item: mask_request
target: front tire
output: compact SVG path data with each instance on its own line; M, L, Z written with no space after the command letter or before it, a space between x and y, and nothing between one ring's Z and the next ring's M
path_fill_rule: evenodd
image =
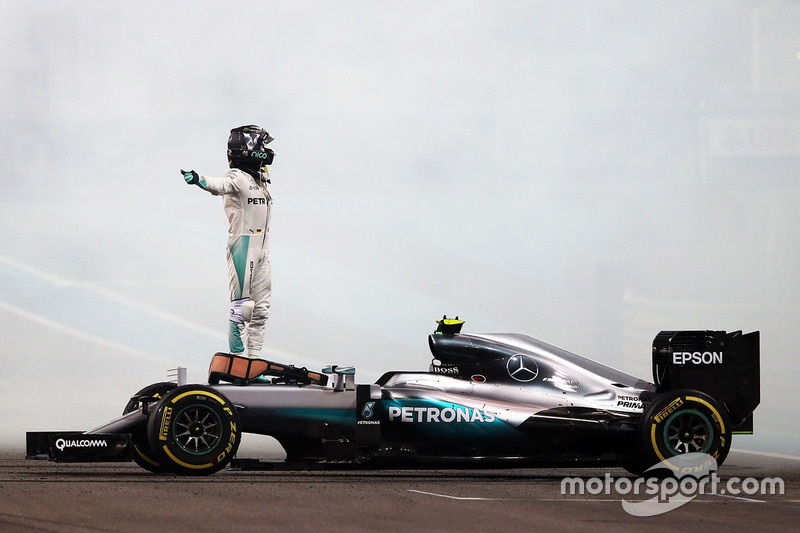
M716 461L718 466L722 465L731 447L731 426L727 411L708 395L695 390L678 390L667 392L655 398L644 412L639 427L638 437L644 465L651 466L660 462L674 471L678 471L679 466L670 461L671 458L690 453L702 453L712 456Z
M132 431L131 435L133 447L132 454L133 461L142 468L154 473L163 473L168 471L155 457L155 455L151 449L148 441L146 424ZM128 402L123 411L123 415L140 409L142 405L140 398L148 397L149 398L160 399L177 386L174 382L161 382L147 386L136 393Z
M152 409L148 422L147 433L150 446L159 462L172 472L183 475L209 475L225 467L235 455L241 440L240 424L236 408L222 393L210 387L198 385L186 385L172 390Z

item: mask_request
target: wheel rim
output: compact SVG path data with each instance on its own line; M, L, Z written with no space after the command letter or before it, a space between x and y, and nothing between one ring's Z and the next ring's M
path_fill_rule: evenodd
M664 440L671 451L675 454L680 454L696 452L705 453L710 449L713 436L713 428L706 416L695 410L684 410L672 415L665 425L664 430Z
M179 412L175 419L173 434L177 445L185 452L195 455L200 455L215 449L220 439L221 420L218 415L210 408L200 405L192 405Z

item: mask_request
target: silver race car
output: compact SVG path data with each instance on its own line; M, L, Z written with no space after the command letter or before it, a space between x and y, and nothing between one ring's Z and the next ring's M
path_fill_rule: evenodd
M28 432L27 458L60 461L133 461L149 471L196 475L212 474L234 461L242 468L250 463L236 455L239 445L250 433L273 436L285 450L286 459L272 468L403 468L559 466L621 466L638 475L657 462L691 452L709 453L721 465L730 449L733 433L753 433L753 412L760 400L759 332L663 331L655 337L652 350L653 382L642 380L523 334L462 334L463 320L443 318L427 340L433 357L429 371L389 371L373 384L355 384L355 369L332 366L317 372L264 360L217 353L210 363L208 384L154 383L131 397L121 417L88 432Z

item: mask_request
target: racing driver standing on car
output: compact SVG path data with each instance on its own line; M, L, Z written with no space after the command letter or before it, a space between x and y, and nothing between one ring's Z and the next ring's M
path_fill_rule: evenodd
M187 184L196 185L214 195L222 195L224 208L229 221L227 256L231 305L228 328L229 349L232 354L241 356L245 349L242 339L242 333L246 335L247 356L258 357L262 348L266 322L269 316L271 291L271 271L269 241L269 225L272 207L272 198L267 186L270 182L268 168L274 157L274 152L265 146L274 139L262 128L253 124L232 129L228 140L227 153L230 170L222 177L205 177L192 170L181 172Z

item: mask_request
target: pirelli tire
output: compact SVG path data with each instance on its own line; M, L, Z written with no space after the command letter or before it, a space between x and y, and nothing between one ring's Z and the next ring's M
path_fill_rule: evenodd
M638 430L638 437L643 463L648 468L662 462L667 467L677 471L678 467L670 462L671 458L688 453L704 453L714 457L719 467L725 461L731 446L731 425L727 410L707 394L693 390L676 390L664 393L655 398L644 412Z
M147 426L148 441L157 461L170 471L182 475L209 475L225 467L236 454L241 438L239 418L235 407L223 394L212 388L200 385L188 385L175 388L165 395L151 411Z
M132 445L133 445L132 456L134 462L141 467L153 473L162 473L168 470L158 461L149 444L146 424L131 431ZM170 391L178 386L172 382L160 382L145 387L136 393L128 402L123 410L123 415L140 409L143 405L139 398L152 398L156 400L160 399Z

